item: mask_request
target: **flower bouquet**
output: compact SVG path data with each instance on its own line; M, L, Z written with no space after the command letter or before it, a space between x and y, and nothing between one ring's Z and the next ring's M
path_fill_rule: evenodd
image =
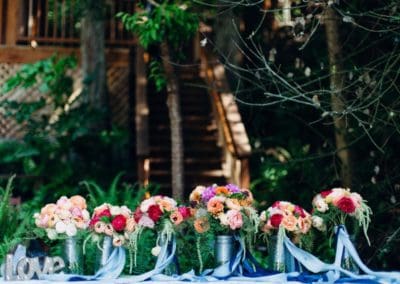
M283 243L285 235L288 234L293 242L298 244L301 246L305 246L311 242L309 232L312 225L312 216L305 210L299 206L286 201L276 201L272 206L260 213L260 229L268 236L272 236L269 241L269 253L270 265L272 265L273 269L280 271L294 271L293 263L290 263L291 258L285 248ZM273 234L277 231L277 235Z
M361 227L368 243L370 243L367 233L368 226L371 220L370 217L372 211L363 198L357 192L352 192L347 188L334 188L329 190L323 191L315 196L312 201L313 209L313 226L320 230L325 230L326 228L333 233L335 231L337 235L336 246L336 256L335 263L353 272L358 272L358 268L354 262L354 258L350 255L348 249L352 246L346 227L346 220L350 217L357 224ZM346 242L348 248L347 248L343 247ZM359 258L357 254L355 258ZM351 251L354 251L351 247Z
M156 244L152 249L151 253L158 258L157 263L160 267L163 266L167 267L167 262L170 262L171 257L175 257L175 249L171 248L175 246L175 241L174 236L178 227L191 216L190 208L183 206L179 206L175 200L169 197L160 195L156 195L144 200L137 208L134 213L134 219L137 224L137 228L130 236L129 248L131 253L131 260L132 260L130 272L132 273L133 267L137 268L137 263L138 243L145 229L150 229L158 232Z
M85 230L88 226L90 218L89 212L87 210L86 200L82 196L77 195L70 198L63 196L55 203L51 203L44 206L39 213L35 213L34 216L36 226L45 230L49 239L54 240L58 238L73 237L77 235L78 231Z
M90 216L87 210L86 200L83 197L76 195L69 198L63 196L55 203L48 204L41 209L40 213L34 213L35 223L38 228L44 229L47 234L47 237L51 240L60 239L64 239L64 258L69 272L78 273L78 274L82 272L82 263L81 249L79 246L80 241L77 238L78 233L85 231L89 224Z
M323 191L315 196L312 201L313 209L313 226L322 231L328 228L333 228L334 226L345 225L347 217L353 218L363 230L365 236L369 244L367 232L368 227L371 220L370 217L372 211L363 198L358 193L349 191L351 189L339 188L334 188L329 190Z
M127 241L129 237L128 234L135 230L136 224L131 211L127 206L116 206L106 203L105 203L95 208L89 224L89 228L92 233L92 240L96 242L99 248L96 261L96 270L104 267L111 257L114 248L122 249L122 247Z
M258 223L259 219L256 210L252 207L253 201L253 197L250 191L246 189L241 189L232 183L224 186L213 185L208 187L198 186L194 189L190 195L190 202L193 209L194 218L193 223L195 231L199 234L198 239L202 236L209 234L216 236L215 251L215 257L217 264L222 265L230 261L233 256L234 250L234 237L244 240L242 244L253 241L258 229ZM201 252L199 246L197 246L197 253L200 264L200 271L204 270Z

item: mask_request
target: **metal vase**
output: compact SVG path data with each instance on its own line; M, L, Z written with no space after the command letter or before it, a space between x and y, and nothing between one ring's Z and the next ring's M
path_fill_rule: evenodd
M269 267L273 270L283 272L285 272L285 250L283 242L279 241L279 238L275 235L270 237L268 241L268 259Z
M96 262L95 269L98 270L104 266L107 262L113 250L113 246L112 239L110 236L104 236L104 237L97 252L96 258Z
M232 258L234 253L234 240L233 236L229 235L220 235L216 237L215 246L215 256L216 264L219 266L229 262Z
M74 236L72 237L68 237L64 242L64 259L66 268L65 269L67 273L80 274L82 274L83 270L82 248L81 242L77 239L78 238Z

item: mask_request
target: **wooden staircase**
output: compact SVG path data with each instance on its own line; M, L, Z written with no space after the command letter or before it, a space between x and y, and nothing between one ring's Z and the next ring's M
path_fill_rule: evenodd
M210 185L214 183L221 184L227 183L222 168L222 149L217 145L218 137L217 126L213 116L210 97L205 87L205 83L198 77L198 71L194 70L189 74L186 72L180 79L181 84L180 88L184 150L185 192L186 197L197 184ZM150 113L149 118L150 174L149 179L150 183L156 183L161 185L161 192L165 194L171 194L171 150L169 119L165 93L155 93L153 92L148 94L148 102Z

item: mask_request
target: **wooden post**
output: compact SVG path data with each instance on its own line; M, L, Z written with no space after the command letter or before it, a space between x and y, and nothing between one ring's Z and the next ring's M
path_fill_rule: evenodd
M0 0L0 44L3 44L4 42L4 27L6 18L4 12L5 0Z
M6 45L16 45L17 37L17 32L19 24L18 18L18 7L19 1L13 0L8 0L7 3L7 15L6 20L7 20L5 32L5 41Z
M149 155L149 139L148 126L149 108L147 102L147 86L146 63L144 58L145 54L143 47L137 44L135 55L135 114L136 136L136 151L138 163L138 180L141 185L145 184L148 179L148 168L146 172L145 162Z

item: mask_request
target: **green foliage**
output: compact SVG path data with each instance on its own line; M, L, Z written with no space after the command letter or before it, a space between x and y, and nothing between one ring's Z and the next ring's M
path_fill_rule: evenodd
M119 12L116 17L120 18L126 29L133 32L138 36L140 44L146 49L152 46L159 45L164 42L170 46L175 51L173 55L177 56L179 48L194 35L197 30L199 23L198 15L187 8L193 4L189 1L172 1L163 1L159 5L157 2L149 3L153 5L151 9L146 9L142 6L143 10L134 14ZM149 78L154 81L157 91L162 90L167 84L164 71L161 62L156 59L152 59L149 66L150 71Z
M15 176L9 178L5 188L0 187L0 233L0 263L2 263L4 258L9 251L15 247L15 246L23 241L23 236L25 233L26 228L26 224L29 219L30 218L21 212L19 207L11 204L11 200L13 188L13 183Z
M104 203L108 203L114 205L125 205L131 208L136 208L144 198L148 188L142 187L138 185L123 184L121 187L119 184L120 180L123 174L124 173L119 173L113 180L108 188L109 189L104 189L94 181L84 181L80 183L84 186L88 193L88 204L89 208L94 208Z
M160 44L165 41L174 48L178 48L182 43L190 39L197 30L198 24L198 18L196 14L187 10L187 5L188 1L163 1L162 3L150 9L143 10L132 15L120 12L116 15L121 19L127 30L131 31L138 35L140 43L146 49L151 45Z
M31 64L25 65L2 86L2 93L16 90L25 96L24 100L3 100L0 107L6 115L17 120L24 132L23 140L18 141L0 140L0 148L2 172L12 172L37 178L19 180L21 191L30 191L34 189L47 192L47 197L55 197L52 191L57 190L58 195L76 193L78 189L76 186L77 182L91 176L99 177L98 182L104 182L116 174L115 166L121 169L128 166L128 161L122 158L112 168L113 148L127 149L129 138L127 130L115 127L108 129L100 129L93 127L106 113L90 110L82 99L82 95L78 93L73 93L73 79L70 75L76 66L76 60L72 57L53 57ZM28 97L32 92L41 94Z

